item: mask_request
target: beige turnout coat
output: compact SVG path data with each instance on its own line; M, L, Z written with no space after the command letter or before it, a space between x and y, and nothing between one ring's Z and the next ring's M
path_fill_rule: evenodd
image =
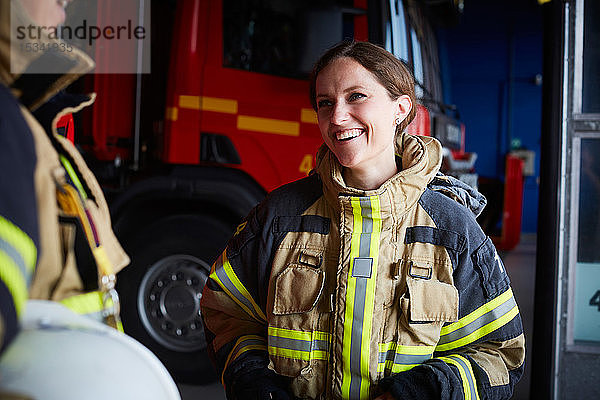
M407 136L396 145L402 170L376 190L364 191L345 186L340 164L325 146L318 153L316 174L277 189L244 220L213 268L201 302L211 351L230 398L238 398L240 377L257 368L268 368L289 379L288 391L298 398L369 399L381 392L377 382L391 376L414 393L440 393L441 398L507 398L521 375L524 358L524 342L519 314L504 267L489 238L484 235L469 210L451 198L461 199L449 178L435 177L441 163L441 146L434 138Z

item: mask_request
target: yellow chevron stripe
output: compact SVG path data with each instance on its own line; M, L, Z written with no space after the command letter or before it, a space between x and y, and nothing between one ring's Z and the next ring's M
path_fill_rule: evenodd
M435 351L446 351L458 348L469 344L492 332L508 323L519 313L518 306L515 305L510 311L501 317L487 324L468 335L458 340L437 346Z
M225 385L224 378L224 374L229 364L242 354L247 351L254 350L267 350L266 341L264 337L257 335L246 335L240 337L236 342L232 348L225 362L221 376L221 382L224 387ZM239 344L247 340L258 340L266 342L264 345L249 345L238 349Z
M500 305L504 303L514 295L510 287L509 289L499 296L488 302L464 317L453 323L445 326L441 328L440 336L446 335L459 329L469 324L488 312L496 308Z
M37 249L32 239L24 232L10 221L0 216L0 236L21 255L24 261L26 270L28 273L32 274L37 260Z
M228 295L232 299L249 315L255 317L256 314L264 321L266 321L266 317L264 313L256 303L250 294L241 282L235 273L226 256L226 250L221 255L223 262L222 266L226 274L236 288L252 306L255 312L254 314L241 300L239 300L219 278L216 272L216 261L213 265L210 277L217 282Z
M11 257L7 255L4 251L0 250L0 264L3 268L0 268L0 280L2 280L7 287L12 296L17 316L20 316L24 308L28 295L28 290L26 280L22 274L20 268L16 265Z

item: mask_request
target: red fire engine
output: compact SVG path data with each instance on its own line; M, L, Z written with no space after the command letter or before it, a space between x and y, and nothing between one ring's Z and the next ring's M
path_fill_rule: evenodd
M133 261L117 278L125 331L152 349L179 382L200 382L215 379L208 359L199 302L212 263L240 221L272 188L307 175L314 166L314 155L322 141L308 97L308 73L314 61L327 48L345 38L368 40L384 46L411 67L418 83L419 113L408 132L438 137L448 151L449 160L462 160L465 171L471 169L474 159L464 152L464 126L457 121L451 108L443 104L437 45L430 21L438 14L454 19L461 12L462 1L364 0L295 1L291 0L186 0L178 1L152 1L152 73L148 75L97 75L86 78L85 84L99 95L95 106L84 117L84 131L92 133L77 138L105 189L111 207L114 229Z

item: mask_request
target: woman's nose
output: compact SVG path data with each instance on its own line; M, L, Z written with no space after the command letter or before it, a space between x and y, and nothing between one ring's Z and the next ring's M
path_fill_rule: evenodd
M349 111L347 105L342 102L336 102L334 106L333 107L331 115L331 123L340 125L339 124L347 120L349 116Z

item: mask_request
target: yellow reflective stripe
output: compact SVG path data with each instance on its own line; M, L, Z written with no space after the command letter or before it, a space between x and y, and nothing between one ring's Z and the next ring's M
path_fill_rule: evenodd
M371 382L370 377L371 334L373 319L373 311L381 226L380 204L377 196L369 197L355 197L350 199L352 210L353 220L347 290L346 295L346 305L342 346L342 398L347 399L368 399L369 395ZM355 263L360 259L361 263L360 268L355 271ZM366 269L370 266L370 271ZM369 271L370 275L365 275Z
M479 400L478 389L477 390L476 380L470 362L464 357L457 354L445 357L436 357L439 359L447 363L455 366L458 370L462 383L464 396L465 400Z
M411 369L421 364L393 364L391 367L391 372L393 373L397 373L406 371ZM386 366L387 368L387 363Z
M0 264L3 268L0 268L0 279L4 282L12 296L17 316L20 316L27 300L28 292L26 280L21 271L12 258L7 255L4 251L0 251Z
M440 333L441 336L446 335L469 324L469 323L473 322L478 318L502 304L512 297L514 295L510 287L509 289L499 296L495 298L489 302L481 306L477 309L466 316L453 323L442 327Z
M324 360L328 360L329 337L329 333L320 331L313 331L309 332L273 327L268 327L269 345L268 350L270 355L287 358L305 360L309 360L313 359Z
M519 314L518 306L517 308L516 304L508 313L504 315L500 318L493 321L472 333L459 340L442 345L436 347L436 351L446 351L464 346L469 344L492 332L506 324Z
M404 354L419 355L426 355L431 354L435 351L435 346L417 345L399 345L395 342L391 342L387 343L383 343L379 344L379 348L380 352L386 352L390 350L394 350L398 353Z
M351 238L350 265L349 270L345 305L343 342L342 355L343 365L342 394L342 398L347 399L350 397L350 386L351 378L350 359L352 324L354 309L354 295L356 288L356 279L352 278L353 261L359 254L360 239L362 231L362 218L360 204L352 199L351 203L353 212L353 230Z
M373 259L372 270L371 276L367 282L367 287L365 305L365 316L363 320L363 339L361 345L361 373L362 381L360 393L361 399L365 398L369 398L370 386L370 375L369 371L370 363L370 354L372 323L373 323L375 287L376 282L378 261L380 238L382 224L380 212L380 202L377 196L370 197L372 218L373 227L372 228L370 248L370 255Z
M277 356L285 358L309 361L312 359L321 360L327 360L328 356L328 352L324 350L303 351L303 350L288 349L279 347L269 346L268 348L269 354L273 356Z
M80 180L70 162L64 155L60 155L60 160L76 188L83 200L87 199L87 195Z
M304 340L321 340L325 341L329 340L329 333L321 331L311 331L313 332L300 331L283 328L274 327L270 326L268 329L268 334L273 336L277 336L283 338L297 339Z
M410 369L418 365L433 356L435 346L413 345L399 345L395 342L379 343L379 355L377 372L391 371L393 373L402 372ZM419 362L413 363L408 363L406 362L412 359ZM392 356L393 354L393 359L387 359Z
M260 350L267 351L266 340L264 337L257 335L244 335L239 338L234 345L228 356L224 365L223 370L221 376L221 382L225 387L224 376L225 372L230 363L247 351L254 350Z
M506 292L491 301L457 322L448 326L447 332L440 336L439 344L436 347L436 351L447 351L459 348L468 345L500 328L508 323L520 313L512 294L510 287ZM459 333L464 336L457 335L454 341L452 336L456 334L458 330L464 328L464 332ZM467 325L472 322L474 326L471 332ZM473 319L472 314L477 317ZM463 319L469 322L464 323ZM506 300L503 302L498 300Z
M24 263L25 273L29 275L33 274L36 262L37 254L37 249L32 239L24 232L10 221L1 216L0 217L0 240L3 240L17 252L22 258ZM25 276L27 282L29 277Z
M28 297L28 286L34 271L37 257L37 249L32 239L24 232L10 221L0 215L0 266L0 278L4 283L11 294L17 316L21 315Z
M226 255L226 251L224 251L221 256L222 260L222 266L219 268L216 265L218 261L213 265L210 278L217 282L222 289L249 315L262 322L267 320L264 313L256 303L250 294L241 282L235 273ZM234 287L231 287L219 277L219 273L218 269L223 269L225 276ZM243 298L240 298L235 294L239 294ZM234 288L238 293L233 293Z
M104 320L105 316L104 311L113 307L112 299L108 297L105 305L103 301L104 293L101 291L95 291L77 295L71 296L60 301L61 303L75 313L93 318L95 317L99 320ZM120 318L116 318L116 327L110 324L106 324L121 332L125 332Z
M84 315L98 313L104 311L103 297L103 293L99 291L95 291L86 293L69 297L62 300L59 302L76 313Z

